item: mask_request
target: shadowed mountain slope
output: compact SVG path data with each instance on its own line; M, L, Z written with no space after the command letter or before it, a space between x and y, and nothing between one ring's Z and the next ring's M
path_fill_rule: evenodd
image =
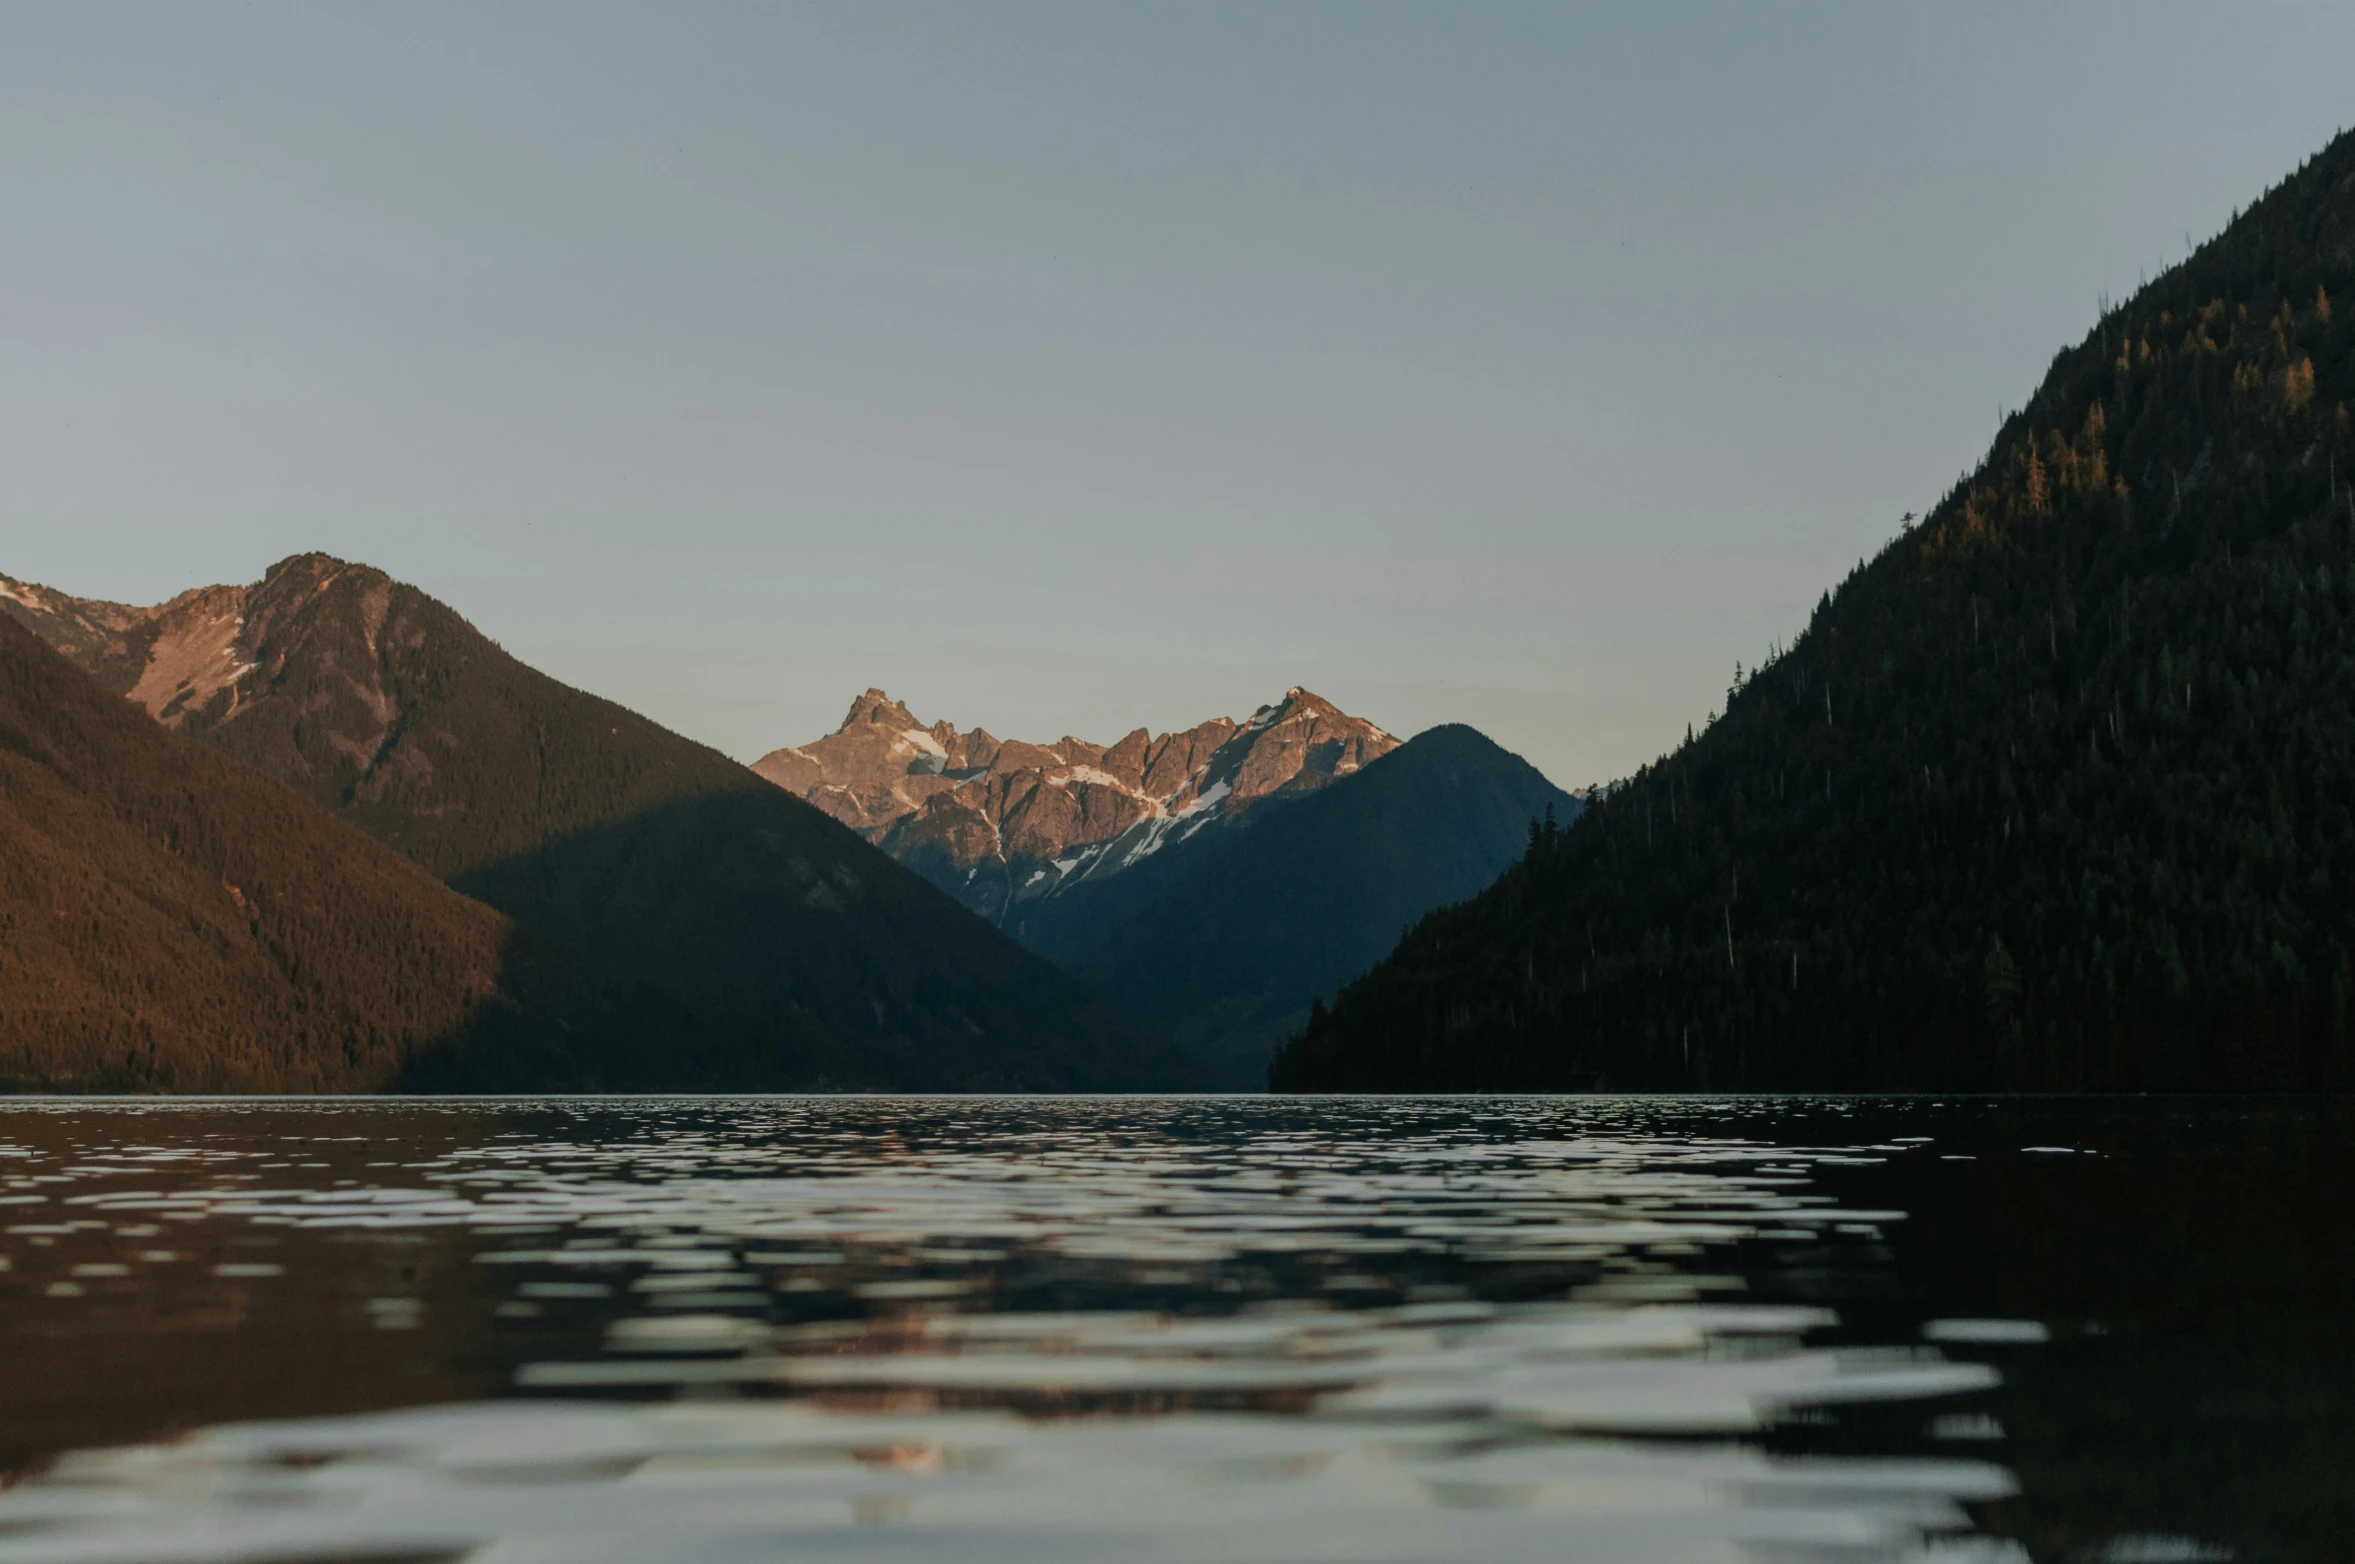
M471 1033L525 1051L534 1039L503 982L513 931L508 921L248 768L163 730L13 622L0 622L0 1079L16 1086L115 1090L352 1091L391 1086L437 1044L452 1075Z
M254 587L204 588L153 610L87 602L0 580L0 608L28 623L164 722L278 779L579 959L630 1001L646 1028L636 1047L610 1055L606 1085L1047 1089L1180 1084L1187 1063L1085 990L820 813L727 758L608 701L571 689L513 659L442 603L377 571L317 554L284 560Z
M1222 1086L1261 1088L1274 1046L1306 1021L1312 1003L1375 963L1424 913L1478 893L1516 860L1542 817L1575 817L1580 802L1472 728L1452 725L1430 730L1314 793L1265 809L1248 828L1219 836L1206 851L1173 859L1178 871L1164 882L1133 872L1065 900L1063 917L1036 947L1216 1067Z
M2224 1089L2355 1085L2355 812L2355 431L2355 137L2345 136L2064 352L1975 473L1821 604L1797 643L1733 689L1724 718L1552 835L1474 902L1429 917L1279 1058L1274 1080L1287 1089L1802 1088Z

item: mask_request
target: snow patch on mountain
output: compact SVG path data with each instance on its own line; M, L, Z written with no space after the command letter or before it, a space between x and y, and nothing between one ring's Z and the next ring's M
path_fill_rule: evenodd
M1175 817L1181 819L1188 818L1215 808L1232 793L1230 783L1223 779L1214 784L1175 812Z
M1070 767L1067 771L1046 775L1045 780L1049 785L1061 787L1076 783L1109 788L1135 796L1142 796L1138 790L1119 778L1094 767L1081 765Z

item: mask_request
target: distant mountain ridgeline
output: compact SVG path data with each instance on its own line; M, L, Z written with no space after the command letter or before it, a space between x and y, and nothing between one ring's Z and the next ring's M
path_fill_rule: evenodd
M753 770L837 818L976 912L1020 935L1034 920L1053 917L1055 902L1151 863L1158 868L1257 818L1258 811L1310 794L1396 748L1396 738L1297 687L1241 722L1222 717L1158 737L1140 727L1110 746L1067 736L1050 745L998 739L981 728L965 733L944 720L924 727L902 703L873 688L857 699L837 732L806 745L779 749L754 762Z
M1524 763L1466 727L1438 728L1407 743L1297 687L1239 722L1222 717L1158 737L1141 727L1111 746L1067 736L1046 746L919 720L880 690L865 692L832 736L764 756L753 769L819 806L1204 1060L1207 1085L1258 1090L1274 1045L1306 1020L1311 1003L1379 959L1418 916L1481 890L1519 856L1531 825L1550 811L1567 821L1580 805Z
M2228 1089L2355 1086L2355 430L2355 137L2345 136L2064 353L1975 473L1823 602L1792 649L1735 683L1722 719L1533 848L1482 897L1429 918L1280 1057L1274 1079L1285 1089L1819 1088Z
M1065 1089L1185 1084L1192 1076L1183 1056L830 820L724 756L516 662L443 604L370 568L311 554L281 562L258 585L194 591L154 609L95 603L0 578L0 606L165 724L286 784L515 922L594 980L616 1042L599 1050L590 1083L607 1087Z

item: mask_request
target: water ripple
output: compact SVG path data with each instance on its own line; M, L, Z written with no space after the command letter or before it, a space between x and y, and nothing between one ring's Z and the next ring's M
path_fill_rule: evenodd
M268 1289L318 1289L358 1352L493 1356L508 1392L493 1400L220 1426L61 1455L0 1495L0 1564L261 1560L1210 1560L1986 1558L2023 1556L1974 1532L1970 1509L2015 1492L2003 1466L1930 1451L1797 1454L1773 1437L1875 1405L1968 1399L1998 1382L1988 1363L1948 1358L1939 1342L2033 1342L2033 1322L1948 1320L1901 1340L1855 1340L1822 1276L1870 1281L1900 1211L1847 1205L1826 1173L1934 1152L1925 1141L1796 1146L1726 1133L1729 1116L1523 1103L1448 1108L1178 1101L957 1103L818 1099L680 1103L31 1110L0 1120L11 1328L57 1333L110 1319L268 1307ZM390 1256L441 1283L349 1300L348 1276Z

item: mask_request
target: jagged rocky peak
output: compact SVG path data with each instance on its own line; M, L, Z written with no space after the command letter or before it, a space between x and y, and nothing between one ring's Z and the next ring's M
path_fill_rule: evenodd
M885 691L871 687L853 702L841 725L845 729L857 724L884 726L899 731L922 727L904 705L892 699Z
M1256 710L1219 751L1233 756L1234 773L1226 779L1238 806L1274 793L1309 790L1355 770L1397 745L1397 741L1377 727L1350 716L1311 692L1293 687L1279 703Z
M1140 726L1109 746L1068 734L1051 744L999 739L978 728L967 734L943 719L928 726L879 688L860 695L835 733L808 744L775 750L754 763L754 771L832 814L983 913L1000 918L1020 902L1130 866L1208 826L1233 823L1261 799L1315 790L1397 746L1390 734L1297 686L1240 722L1220 716L1183 731L1157 735Z
M946 775L954 760L964 760L970 745L951 750L961 736L945 721L927 729L906 707L881 690L871 688L853 702L837 731L806 746L780 748L755 761L753 769L766 779L810 801L871 839L919 806L932 792L955 784Z

